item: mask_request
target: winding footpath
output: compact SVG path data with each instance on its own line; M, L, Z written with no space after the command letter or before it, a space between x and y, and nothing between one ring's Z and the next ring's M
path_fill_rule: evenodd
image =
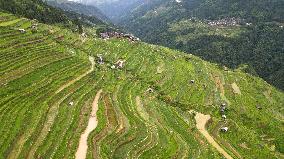
M72 80L67 83L59 88L56 92L56 94L57 94L63 90L70 86L84 77L94 71L95 63L95 58L91 56L89 56L89 61L91 62L91 66L90 70L89 70L83 74Z
M206 115L199 113L197 113L195 117L196 122L196 126L197 128L200 132L207 140L212 146L216 148L218 152L222 154L226 159L233 159L233 157L232 157L221 147L220 146L213 138L208 132L206 129L206 123L211 119L210 115Z
M46 120L44 124L43 128L40 133L39 136L31 148L27 158L29 159L33 159L36 151L37 149L44 140L45 138L48 134L53 124L55 119L58 114L58 110L60 105L71 93L69 93L58 101L58 102L53 105L51 105L49 110L47 114ZM89 55L89 60L91 63L91 67L88 71L76 78L70 81L64 85L59 88L55 93L56 94L60 93L62 91L70 86L76 82L80 80L87 75L94 71L95 63L95 58L90 56ZM21 146L23 146L22 144Z
M87 154L88 144L88 137L91 132L97 127L98 122L96 114L98 109L98 102L100 98L102 91L101 89L98 93L97 93L92 105L92 110L87 127L83 134L81 135L78 148L76 153L75 155L75 159L85 159Z

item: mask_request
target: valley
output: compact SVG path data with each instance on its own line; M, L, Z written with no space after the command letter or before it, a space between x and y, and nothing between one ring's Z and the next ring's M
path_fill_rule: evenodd
M33 18L29 19L17 12L12 13L7 9L0 11L0 134L0 159L26 158L30 159L37 158L146 158L201 158L205 159L234 158L263 158L280 159L284 157L284 138L283 134L284 110L284 93L261 78L252 74L244 68L228 68L220 64L206 61L199 57L190 53L179 50L131 39L129 35L102 38L99 33L116 31L123 32L114 25L109 25L101 20L95 20L87 24L84 18L78 18L80 14L71 12L75 17L65 15L69 25L63 25L65 21L57 23L57 16L51 16L54 20L48 19L37 20ZM189 21L171 25L171 30L177 32L182 31L183 26L192 27L200 27L204 32L200 31L187 37L179 37L181 41L205 35L227 34L228 38L238 36L248 29L241 27L237 29L227 28L216 30L203 23ZM45 6L34 3L42 8Z

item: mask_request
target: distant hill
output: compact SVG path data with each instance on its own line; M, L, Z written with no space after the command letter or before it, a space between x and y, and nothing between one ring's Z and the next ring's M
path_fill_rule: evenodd
M53 24L54 23L63 23L67 24L71 21L70 20L64 12L53 7L48 6L48 5L41 0L0 0L0 8L1 10L11 12L17 15L21 15L31 19L36 19L42 22L47 23Z
M64 11L60 9L51 6L41 0L10 0L8 1L4 0L0 0L0 10L13 13L13 14L23 16L31 19L35 19L39 21L44 23L53 24L57 23L58 24L67 26L67 27L71 25L99 25L105 26L109 25L107 24L98 18L94 16L91 16L77 13L73 11Z
M113 23L117 23L121 20L120 19L128 15L132 10L134 8L142 4L144 4L145 0L91 0L87 1L89 0L84 1L84 0L81 2L89 5L93 5L100 9Z
M265 80L281 89L284 89L284 50L283 46L284 32L284 0L274 0L270 1L264 0L254 0L250 1L244 0L182 0L178 1L172 0L153 0L151 1L144 1L138 5L132 6L133 8L118 20L119 24L145 41L152 43L166 46L177 49L197 55L207 60L225 65L231 68L237 68L243 64L250 65L260 77L264 78Z
M63 10L68 11L72 11L77 13L86 15L87 16L92 16L96 17L105 22L110 22L108 18L97 8L93 6L89 5L86 5L70 1L57 2L56 0L48 0L47 3L52 6L63 9Z
M153 0L151 1L140 1L140 3L132 6L132 14L128 15L128 16L133 18L138 15L143 15L152 10L163 9L167 9L169 17L174 16L175 20L179 20L185 18L192 17L196 17L200 19L206 19L215 20L223 18L232 17L236 17L245 19L250 22L270 21L284 22L283 8L284 2L281 0L273 0L269 1L265 0L253 0L249 1L243 0L183 0L178 1L174 0ZM123 3L123 2L128 3L126 2L130 0L122 0L118 2ZM141 18L139 16L135 18Z

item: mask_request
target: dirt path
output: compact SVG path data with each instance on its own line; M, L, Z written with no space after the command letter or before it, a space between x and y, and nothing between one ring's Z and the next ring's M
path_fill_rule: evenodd
M219 121L215 127L212 131L212 135L215 140L219 140L217 141L224 146L225 148L226 146L226 149L233 153L237 158L242 159L244 158L238 153L238 151L233 148L232 145L225 140L220 137L219 135L220 129L224 126L225 122L223 121Z
M77 81L78 81L90 73L94 71L95 62L94 59L95 61L94 57L90 56L89 57L89 61L91 62L91 66L90 70L89 70L83 74L72 80L67 83L59 88L56 92L56 94L60 92L66 88L73 84Z
M220 91L220 95L221 99L225 101L228 105L230 105L230 101L226 98L225 94L225 90L224 86L225 84L225 80L220 78L223 76L218 75L215 73L216 74L212 74L211 77L215 83L216 87L216 89Z
M68 93L65 97L61 98L58 102L53 105L51 105L49 111L48 109L47 117L42 130L39 135L36 141L34 142L32 147L31 148L27 158L30 159L34 158L34 155L37 149L44 140L47 135L48 135L56 117L58 114L59 105L72 93ZM88 71L76 78L64 85L59 88L56 92L56 94L60 93L63 90L81 79L85 76L90 73L94 70L95 60L94 62L94 57L89 56L89 59L91 63L91 67L89 71Z
M218 145L218 144L208 132L206 129L206 123L211 119L210 115L206 115L199 113L197 113L195 117L196 123L196 127L212 146L216 148L218 152L222 154L225 158L229 159L233 159L223 148Z
M98 109L98 102L100 98L102 91L101 89L96 95L96 96L93 102L92 109L92 110L87 127L83 134L81 135L79 143L79 146L75 155L75 159L85 159L87 154L88 144L88 142L87 142L89 134L96 128L98 123L96 114Z
M149 115L145 109L142 102L140 97L138 96L137 95L136 100L137 110L139 114L145 121L149 121Z
M221 95L223 95L224 97L225 93L225 92L223 84L220 78L220 77L215 75L214 78L215 83L216 87L220 90Z
M166 64L162 63L157 67L157 71L155 71L159 74L163 73L165 65Z
M235 82L231 84L233 91L235 94L241 94L240 88L238 86Z

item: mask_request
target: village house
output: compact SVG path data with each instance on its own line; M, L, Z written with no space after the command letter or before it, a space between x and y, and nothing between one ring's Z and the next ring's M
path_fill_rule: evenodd
M152 93L155 91L151 88L149 88L148 87L147 92Z
M116 32L103 32L105 33L100 33L100 37L105 40L107 40L111 38L122 38L127 39L131 42L141 41L140 40L140 39L131 34L127 34Z
M207 24L211 26L217 26L221 27L236 26L242 24L243 21L245 21L239 18L234 18L234 17L232 18L227 18L216 20L207 20Z
M226 108L226 104L224 102L222 105L221 103L221 108L220 109L221 113L224 113Z
M104 64L104 62L102 57L103 56L99 54L98 56L97 54L97 60L98 64Z
M220 130L223 132L227 132L228 131L228 127L222 127Z
M118 60L115 65L116 65L116 68L122 69L124 67L125 61L123 60Z
M17 29L22 33L26 33L26 30L24 29Z

